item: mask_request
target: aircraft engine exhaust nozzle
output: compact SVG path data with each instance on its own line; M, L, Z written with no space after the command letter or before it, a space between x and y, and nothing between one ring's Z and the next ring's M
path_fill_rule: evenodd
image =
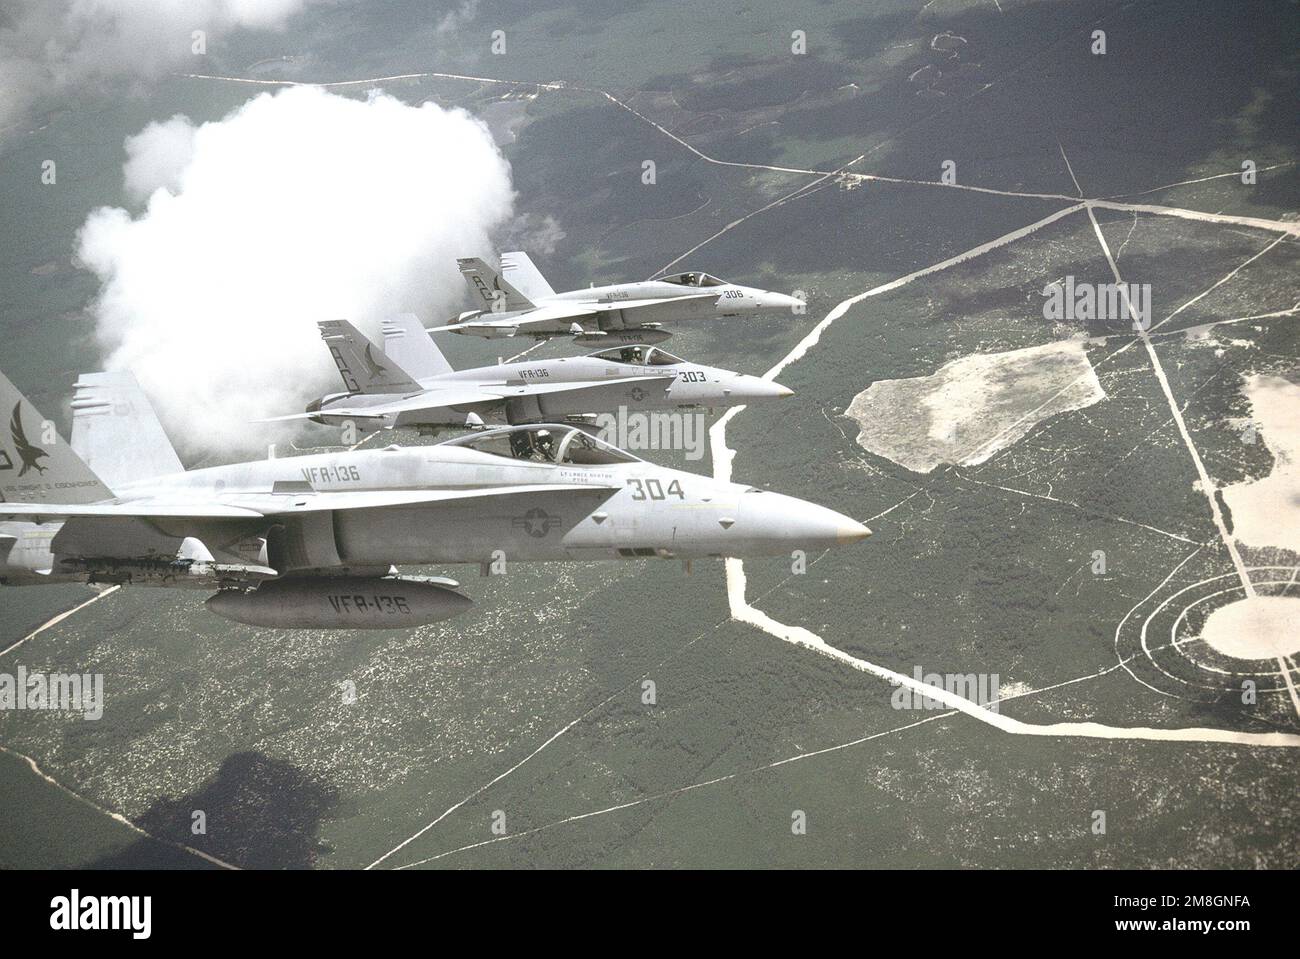
M208 598L205 604L210 611L227 619L255 627L300 629L386 629L415 627L451 618L468 610L474 603L469 598L451 589L432 583L393 577L340 577L277 580L263 583L253 591L223 590Z
M322 425L326 424L325 419L319 414L323 404L323 398L319 398L310 402L305 409L306 414L310 414L309 419L313 422Z
M462 312L448 320L447 326L455 326L462 325L483 315L482 311L476 310L471 310ZM452 330L450 331L464 335L468 330Z

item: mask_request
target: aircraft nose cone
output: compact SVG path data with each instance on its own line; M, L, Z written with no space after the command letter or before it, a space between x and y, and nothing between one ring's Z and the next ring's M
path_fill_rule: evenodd
M778 383L757 376L744 376L734 394L747 401L753 401L788 397L794 395L794 391Z
M793 296L774 292L766 292L762 298L762 304L765 309L788 311L793 312L804 307L804 302Z
M844 544L855 542L865 538L871 535L871 530L864 525L856 521L848 520L845 524L841 526L837 534L837 543Z
M744 494L744 515L753 532L772 547L779 550L798 548L822 548L856 542L870 535L870 530L864 525L836 511L796 498L768 492Z

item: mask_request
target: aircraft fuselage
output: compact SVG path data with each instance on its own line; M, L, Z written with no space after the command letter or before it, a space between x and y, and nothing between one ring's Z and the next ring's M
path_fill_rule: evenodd
M861 538L866 529L838 513L798 499L640 461L588 466L514 460L473 449L443 445L296 456L200 469L132 485L119 491L118 503L141 499L169 503L278 504L276 517L197 521L176 519L112 520L123 525L122 550L92 555L78 545L84 524L102 522L79 518L60 523L0 522L0 537L15 537L0 567L0 579L9 584L91 580L186 585L181 568L167 570L158 564L175 563L188 537L200 540L212 562L191 564L204 572L203 586L238 563L273 567L280 573L302 570L382 571L391 566L525 561L780 555L798 548L812 550ZM565 490L529 491L460 503L454 500L364 509L313 510L313 494L400 490L471 490L536 484L563 485Z
M446 373L417 381L426 391L505 386L507 395L499 400L439 407L429 406L370 422L342 414L330 415L331 407L354 410L382 407L397 398L392 394L338 393L323 397L316 409L315 421L331 426L352 422L364 431L407 426L463 426L468 413L476 414L483 421L517 423L552 421L569 417L603 412L724 407L788 396L792 391L763 378L686 361L657 365L621 362L591 355L510 363ZM545 387L571 383L593 383L590 389L548 392Z

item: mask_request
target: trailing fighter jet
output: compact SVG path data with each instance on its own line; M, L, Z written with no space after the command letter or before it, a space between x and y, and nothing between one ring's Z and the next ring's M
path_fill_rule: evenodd
M483 308L462 313L450 324L430 329L491 338L521 335L539 338L571 335L582 342L661 342L672 334L661 328L664 322L775 312L802 312L803 301L789 295L736 285L700 272L685 272L653 280L600 286L559 293L554 291L525 252L502 253L499 272L477 257L457 260L475 298L483 303Z
M419 625L455 616L473 604L451 580L398 574L397 566L472 563L497 573L510 562L777 555L853 542L870 534L865 526L832 510L773 492L653 465L569 425L516 426L475 433L430 446L293 456L185 471L144 395L127 373L97 373L81 376L74 387L72 445L65 444L9 381L0 373L0 409L11 409L10 437L0 437L0 584L25 585L75 581L217 589L206 603L212 612L254 626L281 628L387 628ZM21 475L17 466L43 460L41 473Z
M586 356L508 363L455 372L414 315L404 314L384 323L385 351L381 353L348 321L325 321L317 324L348 392L331 394L310 403L306 412L272 418L276 420L307 419L326 425L354 424L362 432L406 426L432 430L445 427L482 426L486 418L515 424L588 416L605 411L732 406L792 395L792 390L763 378L691 363L646 344L609 348Z

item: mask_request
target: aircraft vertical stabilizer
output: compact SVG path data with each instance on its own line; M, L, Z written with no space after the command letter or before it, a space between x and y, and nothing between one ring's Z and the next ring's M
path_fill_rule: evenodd
M414 314L406 313L386 319L383 324L384 348L386 355L409 375L417 379L423 379L450 373L453 369L418 319Z
M534 309L536 304L497 271L480 258L458 258L458 266L480 308L486 312L507 313Z
M395 360L376 350L370 340L346 320L318 321L319 328L348 392L381 394L414 392L423 389Z
M553 297L557 294L527 254L521 251L501 253L501 265L502 273L512 285L534 302Z
M134 481L183 472L183 467L150 402L131 373L122 371L82 374L76 381L72 403L73 417L70 446L102 480L114 490Z
M0 436L0 500L13 503L56 501L68 504L85 504L111 498L113 494L77 454L55 432L52 423L41 415L4 374L0 372L0 411L7 421L7 428Z

